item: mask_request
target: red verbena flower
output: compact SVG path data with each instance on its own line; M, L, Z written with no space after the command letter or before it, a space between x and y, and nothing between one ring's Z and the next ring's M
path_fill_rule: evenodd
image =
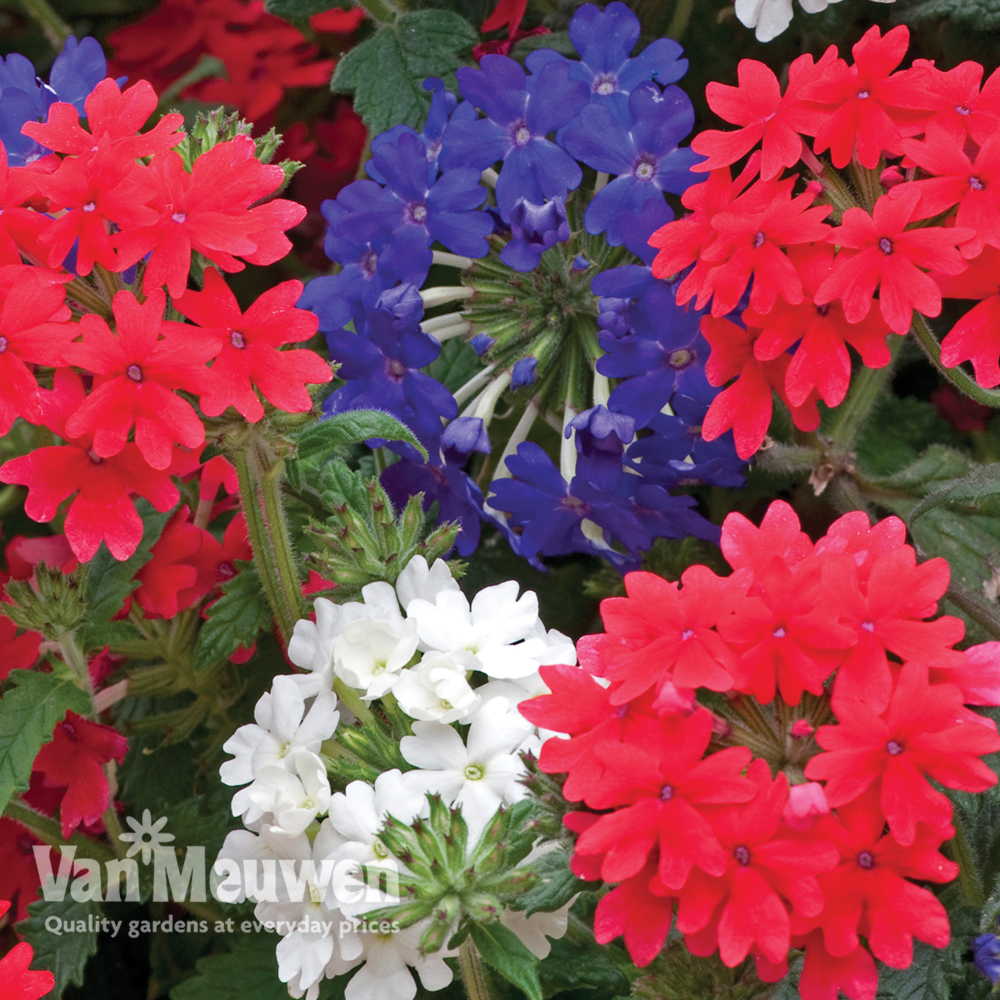
M35 521L46 522L54 518L62 501L76 494L66 513L64 531L76 558L84 562L89 561L104 540L115 559L125 560L134 552L142 538L143 524L130 498L133 493L143 496L159 511L168 511L178 502L179 494L167 471L157 471L149 466L134 443L126 443L114 457L102 458L93 450L91 437L72 438L65 433L65 422L84 400L85 394L80 376L68 369L57 369L53 392L44 393L45 422L53 431L66 439L66 445L37 448L27 455L10 460L0 467L0 481L28 486L25 513Z
M6 434L18 416L36 424L42 422L42 412L38 386L29 364L56 366L64 363L64 352L79 333L79 327L69 321L72 314L65 302L64 284L73 277L34 267L17 264L0 267L0 402L0 435Z
M154 208L152 224L131 227L113 237L119 252L118 270L123 270L149 254L142 286L147 293L166 284L172 298L180 298L186 290L192 250L200 252L224 271L233 272L244 268L237 255L254 264L270 264L286 254L291 245L283 232L303 219L306 209L285 199L276 199L251 209L250 205L277 190L285 178L280 166L261 164L255 157L253 140L243 135L219 144L195 160L189 175L180 156L171 150L155 155L147 172L157 191L150 203Z
M782 827L782 813L788 797L788 783L783 773L772 782L768 762L759 759L752 762L746 774L758 789L754 798L745 804L719 809L712 818L712 826L729 859L724 873L714 877L694 868L679 896L677 925L690 951L697 955L711 954L717 946L722 963L732 968L744 960L753 947L772 963L784 962L789 948L791 927L788 904L804 917L816 917L823 908L823 896L815 876L836 867L840 855L831 842L795 840L793 831Z
M116 293L112 305L116 321L117 337L101 317L88 313L79 322L84 341L66 348L67 360L96 374L94 389L66 423L66 431L72 438L92 433L94 452L101 458L109 458L119 453L125 445L131 428L135 426L135 443L145 460L155 469L168 469L174 457L173 446L176 442L190 448L199 448L205 441L204 428L195 410L173 391L180 388L195 392L202 390L208 377L204 364L219 351L218 341L206 337L186 339L183 344L160 339L165 296L158 288L141 305L130 291Z
M264 293L243 313L221 274L212 267L205 271L204 291L188 291L174 302L174 308L199 326L198 335L218 337L220 345L200 400L203 412L209 416L219 416L232 404L247 420L255 422L263 417L264 409L254 390L255 386L276 407L287 412L307 412L314 404L305 384L329 382L333 377L329 364L314 352L307 350L279 351L280 346L309 339L318 329L318 317L309 311L295 308L303 287L299 281L284 282ZM171 343L179 347L196 332L192 327L170 324L167 331Z
M855 154L863 167L874 170L883 151L900 154L902 138L923 131L924 124L941 105L939 98L928 90L926 70L919 68L893 73L905 55L910 35L905 25L894 28L882 37L878 26L870 28L852 50L856 64L849 66L840 58L825 66L822 73L801 88L800 97L822 112L825 120L819 127L808 131L816 136L814 151L819 153L829 148L834 166L844 168Z
M839 301L817 306L814 297L819 287L832 271L835 250L828 242L788 247L787 254L801 279L805 299L796 306L778 299L766 315L750 309L744 311L743 318L745 325L763 330L754 342L754 356L762 361L773 361L798 342L797 347L785 374L785 391L791 405L802 406L815 390L828 406L837 406L843 401L850 383L851 361L847 348L848 343L857 350L866 366L875 369L888 365L891 356L885 339L891 332L879 314L871 313L859 323L848 323Z
M962 144L967 134L979 146L1000 126L1000 72L994 72L980 89L984 68L979 62L966 61L946 72L937 69L932 61L915 59L912 66L927 70L926 89L938 97L942 107L931 120L946 129Z
M921 268L952 275L962 272L967 264L955 246L972 238L973 230L959 228L929 227L906 230L907 224L914 218L920 194L907 184L878 199L872 215L859 208L851 208L844 213L842 225L830 233L831 242L858 252L837 257L831 274L821 284L814 297L817 306L841 299L847 321L857 324L868 315L875 290L879 289L879 307L888 326L898 334L908 333L914 308L927 316L938 316L941 310L941 292L936 281Z
M843 956L833 956L825 948L822 930L815 930L804 936L793 938L794 947L805 949L804 962L799 982L799 992L802 1000L838 1000L838 990L851 1000L875 1000L878 983L878 972L874 960L869 951L859 944L854 950Z
M47 787L66 789L61 801L60 816L63 836L67 838L81 824L91 824L97 822L110 805L111 797L103 765L113 760L122 763L127 750L127 740L113 728L88 721L70 710L62 722L57 724L51 742L43 746L35 760L33 769L41 773Z
M929 684L927 667L916 662L903 665L886 712L878 715L862 702L834 699L834 708L840 725L819 727L815 739L826 752L810 759L804 772L809 779L826 781L825 792L833 808L852 801L878 781L881 805L894 838L902 845L913 845L919 822L939 832L950 825L951 807L947 798L928 783L926 775L947 787L970 792L982 792L996 784L998 776L978 757L1000 750L1000 738L992 721L972 722L964 718L961 691L951 684Z
M793 569L814 552L814 547L808 535L803 532L797 515L792 507L784 501L776 500L771 503L759 527L737 512L730 513L725 519L721 531L720 547L727 561L734 570L746 569L757 575L769 569L773 560L778 557L789 569ZM867 515L861 514L862 518L868 523Z
M60 153L79 155L95 152L106 135L110 140L111 147L117 151L124 148L132 159L145 158L172 148L184 139L184 133L178 130L183 123L183 115L176 113L165 114L149 132L139 133L157 107L157 96L152 86L147 80L141 80L123 92L115 80L108 78L99 83L84 103L89 131L79 125L80 115L72 104L57 101L49 110L46 122L27 122L21 130L46 147Z
M674 714L662 717L657 728L647 728L639 744L601 743L594 750L607 769L603 777L588 790L583 800L593 809L623 807L602 816L577 840L576 851L581 855L602 855L601 877L615 883L640 872L654 846L659 845L658 876L668 889L680 889L694 865L713 875L722 875L729 861L702 809L706 806L746 802L756 793L753 783L739 774L750 761L750 751L744 747L732 747L704 757L712 732L712 715L702 708L686 718Z
M53 221L43 214L25 206L37 193L37 172L17 167L9 168L7 154L2 142L0 142L0 266L22 264L22 252L39 263L48 256L48 251L40 246L38 238Z
M34 955L32 946L25 941L17 944L0 959L0 995L7 1000L37 1000L54 989L55 981L53 973L46 971L30 971L29 967ZM0 916L4 915L12 905L9 901L0 901Z

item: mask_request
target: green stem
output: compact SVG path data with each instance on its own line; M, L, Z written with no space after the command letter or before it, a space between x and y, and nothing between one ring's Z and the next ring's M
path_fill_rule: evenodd
M387 24L393 22L400 11L391 0L356 0L357 4L363 8L373 19L381 23Z
M81 650L75 641L75 636L71 630L58 636L57 641L63 660L73 671L77 678L79 686L92 697L93 689L86 660Z
M689 23L693 10L694 0L677 0L677 2L674 13L666 31L666 36L673 39L678 40L682 37Z
M930 361L947 380L958 390L978 403L994 408L1000 408L1000 390L983 388L959 367L949 368L942 363L940 347L926 320L921 314L914 312L912 330L917 341Z
M256 565L277 623L281 638L286 648L297 620L305 617L300 584L281 495L282 460L273 456L262 441L252 439L234 456L243 507Z
M863 367L853 380L847 397L835 413L829 436L835 448L840 451L848 451L868 418L873 407L882 394L884 388L892 376L904 338L896 335L891 335L889 340L890 360L888 364L878 369Z
M58 848L67 844L78 848L79 856L93 859L102 863L116 859L116 853L105 845L89 838L80 833L74 833L67 839L63 838L60 824L49 817L28 806L18 798L12 798L3 814L28 829L42 843Z
M358 691L350 687L339 677L334 677L333 688L339 699L362 723L373 723L376 717L369 707L365 705Z
M996 607L982 600L975 593L952 581L946 593L945 597L987 631L991 638L996 639L1000 638L1000 613Z
M986 901L986 895L983 888L966 835L961 816L955 811L952 820L955 831L955 836L951 842L954 859L959 866L959 882L963 892L970 904L976 907L982 907Z
M40 25L46 38L57 51L62 50L68 37L73 33L69 25L64 22L46 0L22 0L22 5L25 11L34 21Z
M480 957L471 938L467 937L460 947L459 958L459 965L462 978L469 1000L491 1000L487 981Z
M0 489L0 517L21 506L25 494L24 488L14 484L10 484Z

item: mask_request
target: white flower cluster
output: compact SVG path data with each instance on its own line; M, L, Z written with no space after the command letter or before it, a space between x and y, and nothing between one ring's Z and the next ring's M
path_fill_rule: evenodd
M786 30L793 17L792 0L735 0L735 12L738 18L745 26L754 28L757 41L768 42ZM808 13L817 13L826 9L830 3L836 3L840 0L799 0L801 7ZM876 2L891 3L895 0L876 0Z
M418 556L402 571L395 586L377 582L362 589L363 601L338 605L321 598L315 601L315 621L298 621L287 652L304 673L274 677L273 688L256 703L255 724L241 727L223 748L234 757L221 766L222 781L238 788L231 805L248 829L229 833L215 866L230 900L255 900L255 918L283 935L277 949L279 976L292 997L316 1000L320 982L361 966L346 987L345 1000L412 1000L417 990L411 968L427 990L439 990L452 982L447 950L421 957L417 949L423 922L402 930L364 925L358 916L395 901L391 879L380 888L363 883L361 866L398 868L378 836L389 813L405 824L426 813L428 791L462 810L472 847L497 809L523 797L521 751L537 751L545 737L516 711L518 702L548 692L537 671L542 664L576 662L573 642L539 622L536 594L519 595L514 580L481 590L469 604L443 560L430 567ZM412 722L413 735L400 740L401 755L415 769L385 771L373 784L357 780L334 794L320 750L341 723L334 679L358 690L366 702L391 695ZM565 932L566 913L525 916L507 911L502 919L539 958L548 953L548 940ZM474 688L469 683L476 671L490 679ZM451 724L468 725L466 738Z

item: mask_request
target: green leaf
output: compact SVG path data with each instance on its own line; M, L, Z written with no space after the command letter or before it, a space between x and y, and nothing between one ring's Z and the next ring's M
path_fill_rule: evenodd
M912 397L900 398L886 393L878 401L858 440L856 447L858 465L866 474L877 477L893 475L917 460L918 456L934 441L946 444L959 443L961 437L938 413L932 404Z
M483 366L472 347L457 337L444 342L440 355L425 369L431 376L443 384L449 391L453 393L481 371Z
M1000 29L1000 0L928 0L908 11L907 20L914 21L941 20L950 20L981 31L990 31Z
M170 993L171 1000L288 1000L287 988L279 981L277 963L273 949L269 941L256 948L243 948L233 953L213 955L199 960L196 965L197 975L175 987Z
M393 23L382 25L374 36L364 41L346 53L338 64L331 85L333 91L354 94L354 108L361 115L370 134L378 134L399 123L420 128L429 107L431 96L421 85L426 77L441 77L449 88L454 86L454 71L461 63L460 56L478 42L478 34L470 24L457 14L443 10L423 10L401 14Z
M892 475L879 480L880 484L891 490L896 490L918 496L922 496L937 489L959 477L965 476L971 470L971 464L965 455L949 447L933 443L922 455L909 465Z
M144 500L137 506L143 521L143 537L135 552L126 560L119 562L112 555L104 542L88 565L87 585L88 621L81 640L85 651L102 647L110 642L105 636L106 626L119 611L125 600L140 584L134 577L151 558L150 550L159 538L172 512L160 513Z
M584 991L591 991L589 995L595 997L613 997L617 995L628 995L630 988L629 980L612 959L608 946L600 946L593 942L575 942L565 937L552 940L550 954L542 960L538 970L545 997L565 992L575 997L585 996Z
M927 945L915 942L913 963L908 969L891 969L879 963L879 979L877 1000L949 1000L951 993L944 972L940 951Z
M229 656L241 646L250 647L257 638L260 631L269 631L271 627L271 611L257 572L252 563L237 561L239 572L224 584L222 596L206 610L207 619L200 628L193 655L193 671L198 673Z
M34 760L42 746L51 740L55 726L70 709L84 716L92 711L90 698L70 679L55 673L45 674L32 671L12 670L8 678L16 685L0 699L0 814L5 809L13 794L27 789Z
M56 980L53 992L45 995L52 1000L56 1000L69 985L83 986L84 973L88 958L97 951L98 931L97 923L103 915L98 901L77 902L68 896L61 902L39 900L27 906L29 917L17 925L17 930L32 947L35 953L30 968L50 971ZM45 922L49 917L56 917L88 929L56 935L46 929Z
M428 456L426 450L409 429L392 415L377 410L352 410L336 414L310 428L297 437L297 456L300 461L329 454L336 449L355 444L360 444L370 439L383 439L408 443L417 449L426 461Z
M265 0L265 11L289 21L299 21L334 8L349 9L354 5L352 0Z
M933 509L961 503L965 511L970 512L978 510L984 500L1000 495L1000 464L991 464L979 467L969 474L929 493L911 512L909 521L911 528L918 519Z
M569 868L569 857L566 851L558 849L546 852L530 865L531 870L541 876L542 881L531 889L517 897L510 905L514 909L523 910L528 917L539 911L550 912L557 910L567 903L574 895L586 888L587 884L578 878Z
M351 470L344 461L339 460L326 464L320 478L319 488L324 501L332 508L341 506L344 502L353 510L360 513L370 510L370 499L365 483L365 478L361 473Z
M514 933L500 923L483 924L473 923L470 927L470 935L483 960L506 980L523 991L532 1000L544 1000L538 973L538 961Z

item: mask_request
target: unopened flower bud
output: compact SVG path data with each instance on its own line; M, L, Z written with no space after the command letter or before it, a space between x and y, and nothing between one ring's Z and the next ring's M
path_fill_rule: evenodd
M789 788L789 798L783 813L783 819L794 829L801 832L811 829L819 819L828 814L830 809L823 787L818 782L807 782L803 784L793 785Z
M813 726L805 719L798 719L792 726L790 732L793 737L800 739L805 739L811 736L815 730Z
M887 191L901 183L905 183L905 177L900 167L895 164L883 170L880 176L880 183Z

